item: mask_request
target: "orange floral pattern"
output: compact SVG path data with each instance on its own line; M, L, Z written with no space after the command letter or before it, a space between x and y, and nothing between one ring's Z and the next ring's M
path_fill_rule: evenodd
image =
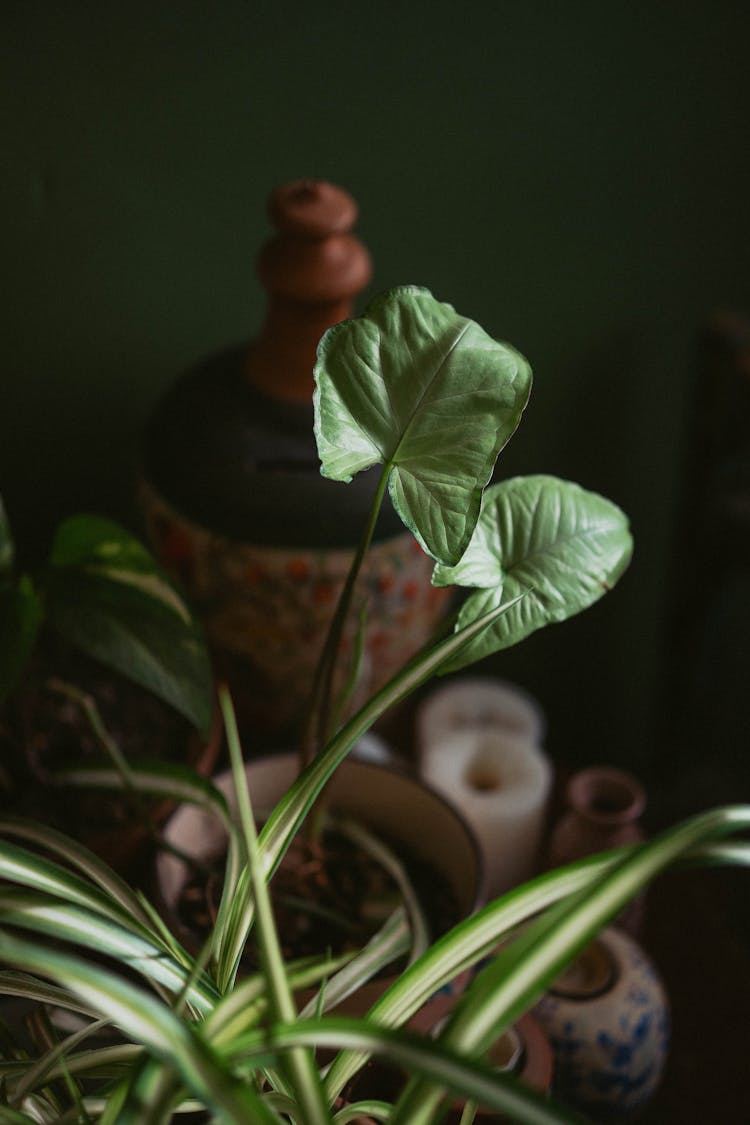
M149 543L164 567L181 585L204 624L211 645L223 669L228 668L240 711L262 718L267 729L286 727L300 712L309 693L314 668L353 554L348 550L292 550L260 547L235 542L186 520L144 482L139 493ZM359 702L385 683L428 638L446 608L450 591L431 586L432 564L408 531L373 546L357 582L353 613L342 644L342 678L347 676L359 626L358 607L366 604L363 653L352 704Z

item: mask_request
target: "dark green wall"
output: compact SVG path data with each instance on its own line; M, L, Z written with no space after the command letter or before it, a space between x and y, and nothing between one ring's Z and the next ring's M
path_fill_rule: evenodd
M216 346L249 335L261 317L262 299L253 272L254 253L267 232L263 201L273 184L300 175L318 175L346 185L361 202L360 230L376 257L375 289L406 281L422 283L527 353L537 376L532 404L505 460L507 472L554 471L609 494L632 514L637 556L618 593L572 624L540 635L503 659L499 669L537 691L551 713L550 749L570 762L602 758L646 767L655 749L653 705L660 666L666 569L690 384L693 332L715 306L750 309L750 278L747 48L750 6L719 1L659 2L309 3L296 2L44 3L7 0L0 11L2 148L0 186L3 267L0 485L21 541L32 558L46 544L54 518L72 509L95 508L129 518L133 446L153 400L182 367Z

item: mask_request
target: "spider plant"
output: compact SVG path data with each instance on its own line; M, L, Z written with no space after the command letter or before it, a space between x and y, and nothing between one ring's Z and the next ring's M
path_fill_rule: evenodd
M142 894L134 892L82 846L44 827L7 818L0 822L0 959L0 994L22 999L36 1016L27 1035L6 1026L0 1068L2 1120L22 1122L91 1122L156 1125L202 1108L207 1121L242 1123L344 1123L362 1115L391 1124L440 1121L448 1094L491 1107L517 1122L556 1123L580 1120L573 1112L544 1099L481 1062L488 1045L529 1008L558 973L645 883L675 864L750 863L750 846L734 837L750 828L750 807L725 808L697 816L644 844L597 856L544 875L503 896L454 928L414 961L361 1020L324 1014L341 976L361 983L378 967L378 944L388 945L387 926L361 957L321 957L285 964L270 905L268 881L280 841L272 830L256 831L230 700L222 694L240 813L237 823L228 817L224 800L208 783L183 786L183 795L212 809L225 821L230 843L223 894L216 922L201 953L192 957L180 946ZM436 989L502 945L463 996L443 1031L434 1040L403 1028ZM350 1081L373 1054L410 1075L396 1102L340 1102ZM260 953L260 971L240 978L234 969L237 934L250 913L255 921L250 934ZM318 998L300 1017L294 993L317 986ZM318 788L310 773L302 781L311 802ZM335 1052L327 1065L316 1062L316 1050Z

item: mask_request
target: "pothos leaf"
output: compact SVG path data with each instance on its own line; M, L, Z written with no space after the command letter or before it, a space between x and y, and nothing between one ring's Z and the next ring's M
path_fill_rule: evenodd
M573 483L542 475L514 478L489 488L485 494L481 515L469 547L456 567L435 566L433 584L479 587L465 602L458 616L457 630L499 604L520 598L514 606L456 654L439 672L452 672L518 642L542 626L564 620L593 604L615 584L630 562L632 541L626 516L614 503Z
M175 588L146 547L136 538L115 522L93 515L77 515L67 519L58 528L53 544L49 562L52 567L72 567L85 570L111 582L128 586L162 603L186 623L190 622L190 612Z
M181 597L144 545L113 522L92 516L76 516L64 522L57 533L45 578L46 609L51 625L75 646L154 693L184 715L205 733L209 727L213 703L212 673L202 633Z
M448 566L458 561L469 543L479 512L482 494L498 454L517 428L531 389L531 370L526 360L510 346L493 340L477 323L457 314L451 305L436 301L426 289L407 285L386 292L372 302L362 316L334 326L321 339L315 371L315 432L323 476L348 482L355 473L381 462L390 474L389 491L395 508L426 551Z

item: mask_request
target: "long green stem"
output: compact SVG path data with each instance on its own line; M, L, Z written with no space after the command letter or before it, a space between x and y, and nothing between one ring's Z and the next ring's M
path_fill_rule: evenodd
M328 726L332 703L332 688L335 668L344 626L350 611L355 585L371 543L384 497L391 466L384 465L373 500L367 522L341 591L316 670L311 693L311 699L307 722L301 745L301 770L306 767L329 736Z
M526 596L525 592L508 602L493 608L461 629L418 653L359 709L335 735L290 788L271 814L260 835L260 844L269 873L274 869L328 779L355 744L388 709L400 702L424 683L454 654Z

